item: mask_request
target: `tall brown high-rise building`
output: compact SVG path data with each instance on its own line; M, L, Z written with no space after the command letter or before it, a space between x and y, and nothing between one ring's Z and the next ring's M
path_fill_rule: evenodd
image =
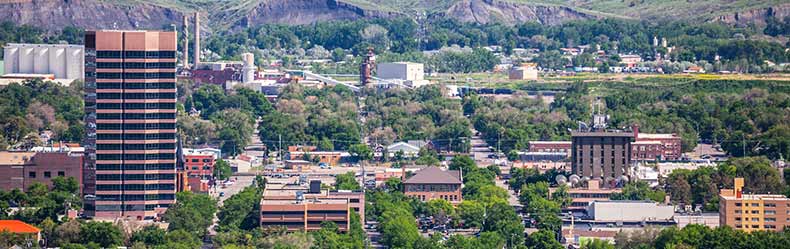
M632 132L610 131L573 131L571 135L572 139L572 149L571 153L573 173L582 177L598 178L603 180L607 183L611 180L615 179L628 173L632 153L630 144L633 140L634 136Z
M86 57L85 103L87 128L85 169L86 194L85 209L88 215L103 218L129 217L139 219L155 217L175 202L176 146L176 52L177 37L175 32L102 30L85 32Z

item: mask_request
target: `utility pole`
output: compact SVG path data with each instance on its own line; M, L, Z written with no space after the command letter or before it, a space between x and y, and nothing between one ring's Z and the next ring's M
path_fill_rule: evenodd
M452 149L453 139L454 138L450 137L448 151L448 153L452 153Z
M278 156L280 159L281 164L283 159L282 154L282 138L280 134L278 134Z

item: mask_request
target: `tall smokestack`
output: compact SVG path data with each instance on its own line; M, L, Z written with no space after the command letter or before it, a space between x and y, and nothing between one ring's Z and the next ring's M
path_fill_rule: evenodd
M194 68L198 68L200 61L200 53L201 55L200 48L200 21L199 12L196 12L194 17L195 19L195 32L194 37L195 35L194 50Z
M183 55L183 61L182 59L184 69L190 69L189 65L188 56L189 58L188 51L188 42L189 38L188 33L189 27L188 29L189 17L188 15L184 15L183 18L183 33L184 37L183 42L183 47L182 51Z

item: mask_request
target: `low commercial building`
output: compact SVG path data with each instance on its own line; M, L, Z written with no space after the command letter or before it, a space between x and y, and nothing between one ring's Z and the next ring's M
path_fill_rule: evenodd
M513 66L509 72L509 80L538 80L538 71L535 63L524 63L518 66Z
M726 225L738 230L748 231L746 232L763 230L774 231L781 231L790 225L790 199L783 195L771 194L743 194L744 178L734 178L734 189L721 189L719 196L719 211L720 225Z
M299 160L306 159L305 156L307 156L312 160L316 159L319 163L323 163L331 166L335 166L349 159L351 155L347 152L343 151L312 151L308 152L298 151L289 152L289 157L293 160Z
M398 153L402 154L404 158L415 158L419 155L420 147L410 144L406 142L398 142L385 147L388 153L390 158L394 158Z
M458 204L463 200L462 196L461 187L462 183L461 178L461 172L456 170L443 170L437 167L427 167L418 171L414 175L403 182L405 195L417 198L422 201L429 201L435 199L444 199L454 204Z
M639 125L632 125L634 140L632 144L632 149L633 153L632 158L634 160L680 160L682 156L682 144L681 137L675 134L639 133Z
M642 62L642 60L641 56L633 54L620 54L619 56L621 60L620 63L626 65L626 67L635 67L638 63Z
M541 172L544 172L549 170L570 171L570 162L568 158L568 152L519 152L518 161L513 163L513 167L526 168L534 168Z
M589 217L596 221L630 222L649 221L672 221L674 214L674 206L660 204L650 201L629 201L622 200L618 201L593 201L587 208L587 213Z
M529 152L563 152L567 153L571 152L572 146L572 141L529 141L528 143L529 149L528 147Z
M703 225L711 228L715 228L719 226L720 218L718 213L702 213L698 214L675 214L674 220L677 224L678 228L682 228L688 225L695 224Z
M700 160L678 161L663 162L659 162L655 164L658 172L661 177L666 177L674 171L680 169L695 170L701 167L716 167L717 164L706 159Z
M611 188L600 188L600 180L591 180L587 182L587 187L583 187L573 188L568 189L568 193L572 200L572 204L566 209L571 210L585 210L592 202L597 201L605 201L609 200L611 195L616 193L620 193L623 191L621 189ZM550 192L555 192L557 188L551 188Z
M361 222L365 220L365 194L361 191L330 191L321 189L321 181L311 180L308 186L300 185L275 185L267 186L260 203L260 227L284 227L289 231L313 231L321 229L321 223L326 221L333 222L338 225L340 231L347 231L351 224L351 213L356 212L360 217Z
M285 162L285 166L284 168L288 170L292 170L298 172L306 171L310 170L312 164L310 161L302 160L286 160Z
M52 185L52 178L60 176L63 177L72 177L76 179L82 189L83 163L83 155L70 152L7 152L0 152L0 189L7 191L14 189L20 189L24 190L34 183L43 183L51 187Z

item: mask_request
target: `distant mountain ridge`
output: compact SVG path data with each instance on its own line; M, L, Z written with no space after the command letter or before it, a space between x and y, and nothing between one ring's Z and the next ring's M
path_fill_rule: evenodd
M0 0L0 16L18 24L28 24L48 30L56 30L66 26L74 26L89 29L162 29L172 24L181 25L182 16L198 11L202 13L202 24L207 31L243 28L267 23L302 24L333 20L351 20L363 18L389 18L401 16L417 17L444 16L467 22L489 23L496 22L508 24L531 21L552 25L572 20L594 19L607 17L654 21L666 20L717 21L735 24L763 24L766 18L773 16L780 18L790 15L790 3L780 0L715 0L711 1L663 0L652 1L638 0L573 0L569 1L549 0L326 0Z

